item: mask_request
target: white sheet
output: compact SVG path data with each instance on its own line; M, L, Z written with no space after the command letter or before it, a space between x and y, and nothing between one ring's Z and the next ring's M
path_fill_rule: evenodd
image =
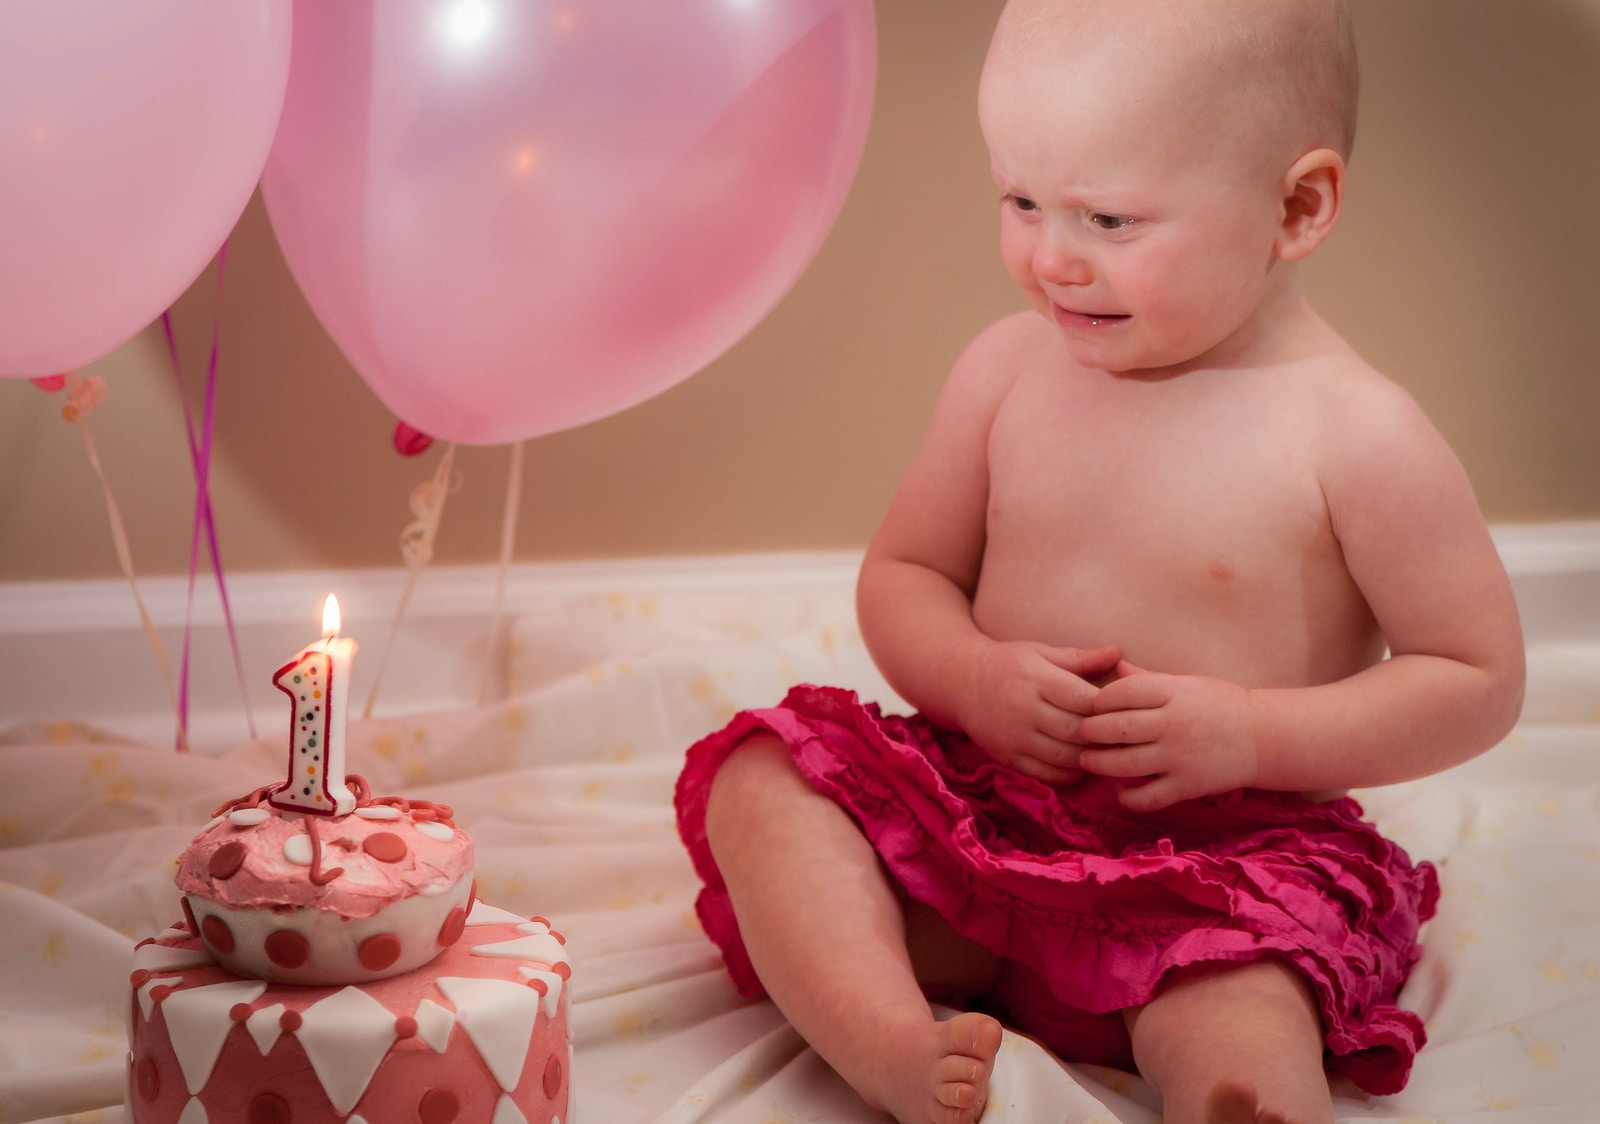
M676 837L669 797L684 746L743 705L766 705L801 678L842 684L893 703L855 635L847 595L653 597L625 591L531 607L513 639L512 700L487 709L352 724L350 766L381 789L449 802L476 839L481 896L510 910L548 915L568 934L573 957L578 1124L878 1122L766 1003L739 1000L691 914L697 884ZM1426 955L1402 999L1425 1016L1431 1037L1404 1095L1383 1099L1340 1096L1338 1118L1530 1124L1600 1121L1600 704L1592 651L1544 652L1534 665L1552 690L1535 696L1524 722L1503 747L1447 775L1359 795L1383 828L1418 856L1442 863L1442 907L1425 932ZM172 860L217 804L278 776L285 738L271 735L214 760L108 741L67 721L11 730L0 756L0 1124L45 1118L109 1124L121 1120L126 992L132 943L177 919ZM1157 1119L1152 1092L1133 1076L1059 1063L1026 1039L1008 1034L997 1069L987 1124L1146 1124Z

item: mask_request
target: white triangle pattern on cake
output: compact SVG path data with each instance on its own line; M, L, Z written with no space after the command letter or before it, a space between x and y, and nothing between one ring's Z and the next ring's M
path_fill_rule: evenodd
M511 924L519 924L527 921L523 916L486 903L476 898L466 920L466 925Z
M293 1033L302 1046L331 1103L341 1115L349 1113L360 1099L396 1037L394 1016L379 1002L357 987L349 986L309 1007L302 1013L302 1025Z
M190 1094L198 1094L204 1089L226 1037L234 1024L231 1011L236 1004L253 1002L267 989L265 981L238 980L171 992L162 1002L162 1010L173 1050L184 1076Z
M529 935L510 941L475 946L471 951L473 955L506 957L536 961L551 965L569 962L563 944L549 933L540 935Z
M178 1119L177 1124L209 1124L208 1116L202 1104L198 1098L192 1097L186 1104Z
M138 998L144 1018L148 1021L152 1016L155 1001L151 993L159 986L177 987L183 983L183 977L174 976L168 977L151 978L142 986L138 990Z
M261 1054L265 1057L282 1033L281 1017L286 1005L279 1003L252 1012L246 1021L246 1027Z
M150 943L136 949L133 961L133 970L145 969L153 973L179 971L212 963L212 959L205 950L177 948Z
M463 977L441 977L434 982L454 1006L457 1019L489 1069L505 1091L514 1091L520 1079L529 1041L540 1012L540 996L534 988L512 981Z
M542 980L547 987L543 1005L546 1016L554 1018L558 1011L561 989L564 979L556 973L532 968L519 968L519 974L528 980L537 979Z
M414 1013L418 1026L418 1036L437 1053L445 1052L451 1032L456 1022L455 1013L429 999L424 998L418 1004Z
M509 1095L502 1094L496 1105L490 1124L528 1124L526 1117L519 1110Z

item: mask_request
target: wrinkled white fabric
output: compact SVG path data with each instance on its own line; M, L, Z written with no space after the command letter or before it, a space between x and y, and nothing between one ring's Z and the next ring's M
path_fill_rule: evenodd
M776 1121L876 1124L884 1118L866 1109L767 1003L739 1000L691 912L698 886L676 836L670 794L686 746L745 706L769 705L802 679L841 685L896 706L859 642L846 593L652 597L624 592L543 605L523 616L512 645L512 700L485 709L351 723L348 767L385 792L449 802L476 840L480 896L511 911L548 916L567 934L573 961L576 1124L771 1124ZM1576 650L1533 662L1560 687L1560 711L1535 704L1506 744L1461 768L1420 782L1357 794L1379 825L1418 857L1441 864L1440 914L1423 930L1426 953L1402 999L1426 1018L1430 1040L1403 1095L1369 1100L1340 1089L1339 1120L1397 1119L1505 1124L1600 1120L1600 826L1600 683L1584 673L1594 655ZM0 1124L45 1119L106 1124L121 1121L129 963L134 942L179 919L173 861L218 804L280 776L288 735L269 735L216 759L115 742L66 720L11 730L0 754ZM1008 1034L996 1070L986 1124L1153 1124L1157 1099L1137 1077L1057 1062L1026 1038Z

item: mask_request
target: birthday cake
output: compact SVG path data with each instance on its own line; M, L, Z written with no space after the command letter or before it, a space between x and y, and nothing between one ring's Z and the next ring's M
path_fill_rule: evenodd
M264 788L224 805L182 854L176 877L184 920L136 947L131 978L127 1105L134 1124L391 1124L571 1124L571 1048L567 1017L570 966L562 938L543 918L525 918L476 901L471 841L444 804L373 795L360 777L350 776L348 799L303 812L278 789Z

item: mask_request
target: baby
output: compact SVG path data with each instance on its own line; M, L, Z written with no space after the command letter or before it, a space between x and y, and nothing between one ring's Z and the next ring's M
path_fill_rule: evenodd
M799 687L777 709L749 712L691 749L678 791L680 827L705 884L698 912L745 994L765 993L865 1100L906 1124L966 1124L981 1115L1004 1020L1068 1059L1134 1068L1162 1094L1166 1121L1332 1121L1330 1073L1378 1093L1398 1091L1424 1038L1420 1019L1395 1005L1438 891L1434 872L1379 836L1344 790L1421 778L1484 751L1506 734L1520 709L1524 662L1514 598L1462 468L1411 398L1362 361L1306 304L1295 267L1330 234L1340 213L1358 87L1348 14L1337 0L1015 0L1002 13L980 84L980 117L1001 199L1001 257L1032 307L983 331L954 366L923 444L868 550L857 587L861 631L887 679L919 713L889 718L838 689ZM965 1010L936 1022L930 998Z

